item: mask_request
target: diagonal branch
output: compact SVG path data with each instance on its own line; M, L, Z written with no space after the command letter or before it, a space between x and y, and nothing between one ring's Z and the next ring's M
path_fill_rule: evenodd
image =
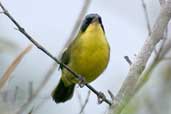
M148 35L150 35L152 31L151 30L150 22L147 9L146 5L144 1L145 0L141 0L143 9L144 10L144 14L145 16L146 22L148 33Z
M168 0L162 7L159 15L152 29L151 35L147 38L143 46L140 51L137 55L135 60L130 67L127 77L123 83L121 88L118 93L116 97L117 101L113 101L113 105L112 105L110 110L109 111L110 114L120 114L121 112L124 108L129 102L134 95L135 91L135 86L140 76L144 70L148 60L150 57L156 45L162 38L164 31L166 28L171 17L171 0Z
M39 49L52 59L58 64L59 64L69 72L77 79L80 81L83 81L80 79L83 79L82 76L73 71L73 70L66 65L61 62L47 50L35 40L32 37L32 36L27 33L24 28L19 25L19 24L11 15L2 4L0 1L0 7L2 8L3 12L4 16L5 15L15 24L19 31L20 32L29 40ZM84 81L86 87L87 87L101 99L108 104L111 105L111 102L107 99L105 98L107 97L103 97L105 96L100 94L102 93L98 91L93 87L85 81L85 83Z
M81 109L79 113L79 114L83 114L83 112L89 100L90 95L91 91L89 90L87 94L87 96L84 103L81 107Z

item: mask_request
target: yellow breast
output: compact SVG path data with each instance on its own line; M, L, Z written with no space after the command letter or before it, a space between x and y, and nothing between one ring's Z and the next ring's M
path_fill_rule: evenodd
M103 72L107 65L109 60L109 55L110 51L108 43L105 37L105 35L102 29L99 24L95 23L91 25L90 25L89 29L84 33L82 34L78 40L77 40L72 48L71 53L70 63L68 65L69 67L79 74L85 77L86 81L89 82L93 81L94 80ZM68 80L73 82L76 83L76 82L73 76L71 76L71 74L66 71L65 72L64 74L67 79Z

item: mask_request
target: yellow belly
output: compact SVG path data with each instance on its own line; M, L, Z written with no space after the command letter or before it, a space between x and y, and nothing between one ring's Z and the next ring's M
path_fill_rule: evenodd
M90 82L96 79L104 70L107 66L109 59L109 55L110 51L109 46L104 34L100 31L98 30L99 32L92 31L93 33L92 35L90 30L89 34L83 34L76 42L72 48L71 53L70 61L68 65L71 69L85 78L87 82ZM76 83L79 81L76 81L75 77L71 75L68 71L64 70L62 76L63 80L65 80L65 82L72 83Z
M107 54L108 50L106 46L106 49L104 48L97 47L95 50L87 49L81 52L80 52L78 56L74 56L73 58L73 62L70 64L69 65L71 68L79 74L83 76L84 78L85 76L86 81L89 82L93 81L94 80L103 72L106 67L108 63L108 52Z

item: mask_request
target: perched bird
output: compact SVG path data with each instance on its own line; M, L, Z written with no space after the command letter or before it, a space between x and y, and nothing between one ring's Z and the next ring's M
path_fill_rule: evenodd
M103 26L101 17L97 14L88 14L83 21L82 25L78 34L68 47L64 52L61 58L61 62L68 66L75 72L80 75L84 77L85 81L89 83L96 79L100 74L104 71L108 64L110 53L110 48L108 43L106 39L104 27ZM69 72L64 68L61 65L60 67L62 70L62 75L60 80L57 86L53 91L52 94L53 100L57 103L59 103L64 102L68 100L73 96L74 88L75 84L78 83L78 79L77 79Z

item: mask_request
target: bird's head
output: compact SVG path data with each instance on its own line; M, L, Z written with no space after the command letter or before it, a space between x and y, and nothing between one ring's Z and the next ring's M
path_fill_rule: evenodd
M88 14L83 21L81 28L81 32L90 31L97 30L98 29L103 31L104 32L105 32L104 29L102 22L102 21L101 17L97 14Z

